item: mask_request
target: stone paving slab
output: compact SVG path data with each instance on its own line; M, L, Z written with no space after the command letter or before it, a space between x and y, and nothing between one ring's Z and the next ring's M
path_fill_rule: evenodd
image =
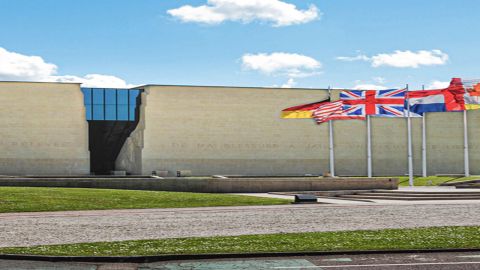
M81 263L72 262L66 263L40 262L42 261L28 261L6 260L0 260L0 269L17 270L99 270L97 266L93 264Z
M178 262L157 263L153 263L141 265L137 270L211 270L248 270L287 269L304 269L316 267L314 266L316 265L304 259L273 259L267 260L263 259L251 260L245 260L211 261Z
M179 261L170 261L146 263L76 263L60 262L54 263L44 262L12 261L0 260L0 269L21 270L110 270L212 270L216 269L241 270L260 270L317 269L370 269L374 270L381 269L396 269L451 270L480 269L480 252L444 252L410 253L357 254L353 255L341 254L337 255L299 256L263 257L219 259L206 259Z
M345 198L339 199L331 197L320 197L316 200L320 203L342 205L375 205L380 204L384 205L393 204L393 205L400 204L409 204L409 205L426 204L479 204L480 200L427 200L421 201L415 200L411 201L401 200L393 200L371 199L351 199ZM408 187L399 189L399 190L404 191L431 192L463 192L463 190L456 190L455 188L447 187L416 187L412 188ZM268 198L276 198L294 200L294 196L288 195L284 195L264 193L234 193L238 195L261 197ZM480 189L472 189L467 192L480 192Z

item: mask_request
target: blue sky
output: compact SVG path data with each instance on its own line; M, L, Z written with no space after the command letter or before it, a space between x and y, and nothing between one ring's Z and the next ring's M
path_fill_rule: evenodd
M46 80L50 78L63 81L78 80L102 80L108 84L110 80L94 75L112 75L131 85L154 84L254 86L336 87L351 88L361 85L370 85L380 87L400 87L408 83L414 88L449 81L451 77L478 78L480 58L478 51L480 22L477 14L480 9L480 0L414 0L392 1L370 0L313 0L309 1L287 0L198 0L192 1L124 0L0 0L0 49L0 80ZM356 57L364 60L346 61L337 57ZM242 10L242 2L252 4ZM188 4L193 10L181 9ZM247 63L245 55L253 56Z

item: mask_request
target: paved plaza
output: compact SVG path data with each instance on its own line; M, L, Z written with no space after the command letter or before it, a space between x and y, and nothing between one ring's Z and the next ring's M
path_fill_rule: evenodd
M257 234L358 230L394 228L409 228L435 226L480 226L480 203L476 202L462 203L457 201L456 203L391 204L333 205L327 204L235 207L215 207L171 209L109 210L30 213L10 213L0 214L0 247L28 246L88 242L133 240L140 239L156 239L182 237L225 236Z

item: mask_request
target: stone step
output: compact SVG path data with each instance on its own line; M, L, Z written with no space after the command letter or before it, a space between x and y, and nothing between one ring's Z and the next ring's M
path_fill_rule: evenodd
M466 194L470 194L479 193L476 191L457 191L453 188L452 187L452 191L434 191L436 190L428 191L417 191L397 190L380 190L366 191L368 192L377 193L396 194L445 194L459 194L457 195ZM359 192L355 193L358 194L358 193Z
M384 196L391 197L472 197L479 196L480 198L480 192L465 192L459 193L461 192L443 193L433 193L428 194L408 193L379 193L381 192L370 193L366 192L368 193L357 193L352 195L356 195L367 196L386 197Z
M360 193L358 192L365 193L372 192L372 190L340 190L338 191L308 191L303 193L305 193L312 194L317 196L328 197L336 197L342 195L350 195Z
M480 183L469 183L471 184L466 184L456 185L456 188L459 189L472 188L476 189L480 189Z
M466 184L475 183L480 183L480 179L477 179L473 180L457 181L448 182L440 184L440 186L454 186Z
M454 196L452 197L448 196L426 197L419 197L405 196L401 197L391 196L381 196L361 195L342 195L341 198L361 199L380 200L405 200L409 201L420 200L480 200L480 196Z

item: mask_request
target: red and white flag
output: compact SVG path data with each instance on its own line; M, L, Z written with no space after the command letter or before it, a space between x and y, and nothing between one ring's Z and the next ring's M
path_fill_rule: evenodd
M365 120L365 116L350 115L347 110L344 110L344 105L342 100L332 102L328 102L321 106L320 106L314 111L312 115L316 122L319 124L332 120L345 120L352 119Z

